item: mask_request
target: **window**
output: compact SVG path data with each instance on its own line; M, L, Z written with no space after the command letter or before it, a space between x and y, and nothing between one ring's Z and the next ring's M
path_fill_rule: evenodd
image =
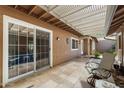
M74 50L78 50L78 39L74 38L71 38L71 49Z

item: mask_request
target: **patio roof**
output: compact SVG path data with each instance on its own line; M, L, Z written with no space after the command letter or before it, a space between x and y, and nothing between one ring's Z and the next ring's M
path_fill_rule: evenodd
M66 24L71 27L76 31L84 35L87 35L95 37L105 37L106 35L105 27L106 15L108 7L109 6L103 5L59 5L61 6L55 5L41 5L40 7L47 11L54 16ZM108 19L107 21L109 21Z
M113 11L115 10L115 6L97 5L38 5L40 6L34 5L12 5L8 7L10 7L20 11L27 14L27 15L32 16L38 19L48 23L52 25L67 31L79 36L90 36L99 38L100 37L105 37L107 33L108 29L112 19Z
M110 35L114 33L117 34L114 32L118 32L122 30L119 28L123 27L124 21L124 5L118 5L116 10L113 16L113 18L110 25L109 30L107 34L108 35Z

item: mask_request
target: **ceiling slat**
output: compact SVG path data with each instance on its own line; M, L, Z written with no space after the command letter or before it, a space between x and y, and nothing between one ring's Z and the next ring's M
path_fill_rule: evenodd
M98 26L100 31L98 32L102 34L103 32L102 28L103 30L105 27L105 21L107 9L107 6L105 5L91 5L81 6L69 5L71 6L67 5L62 5L64 6L58 6L57 8L50 12L53 15L58 19L62 21L63 23L62 23L58 21L59 22L55 22L52 24L61 27L59 28L63 27L61 28L65 27L66 30L66 25L62 24L64 23L68 25L70 27L76 31L82 33L82 31L87 30L91 31L89 30L92 30L88 28L95 28L99 29L98 28ZM51 6L48 5L47 7L49 7L44 9L47 9L51 7ZM96 30L94 29L93 29L92 33L93 32ZM86 31L85 34L88 34ZM44 7L46 6L41 6ZM106 32L104 31L105 34ZM104 33L103 35L104 38ZM50 20L52 20L51 18ZM68 30L68 27L67 28ZM97 38L97 35L96 36Z

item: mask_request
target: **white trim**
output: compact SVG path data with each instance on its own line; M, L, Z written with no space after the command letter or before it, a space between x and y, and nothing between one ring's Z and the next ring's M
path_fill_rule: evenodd
M45 32L49 32L50 36L49 41L50 39L50 49L51 47L50 52L50 67L53 67L53 35L52 31L45 28L40 27L36 25L31 24L27 22L14 18L4 15L3 16L3 49L4 47L3 52L3 77L2 82L3 86L4 86L9 82L22 77L32 73L37 70L34 68L34 70L25 74L23 74L19 76L15 77L11 79L8 79L8 24L9 22L17 24L22 26L29 27L33 29L34 29L35 36L36 34L36 29L37 29L41 30ZM34 62L35 68L36 66L36 56L34 55L34 60L35 58ZM36 53L36 48L34 48L34 53L35 55ZM36 44L36 40L34 43L34 47ZM36 36L33 37L36 39ZM6 39L6 43L5 41Z
M94 51L96 47L95 44L95 42L92 38L92 51Z
M4 47L3 52L3 69L2 82L2 86L6 86L5 85L8 79L7 76L8 78L8 70L5 70L9 68L7 68L8 66L8 62L7 64L8 58L7 54L8 56L8 30L7 32L8 28L7 19L4 15L3 20L3 49ZM5 41L6 39L6 43ZM4 25L5 24L7 25Z
M82 39L80 45L81 43L81 54L83 54L83 46L84 44Z
M79 39L72 37L71 38L71 51L78 50L79 50L79 45L78 43L78 48L74 49L72 47L72 40L79 40Z

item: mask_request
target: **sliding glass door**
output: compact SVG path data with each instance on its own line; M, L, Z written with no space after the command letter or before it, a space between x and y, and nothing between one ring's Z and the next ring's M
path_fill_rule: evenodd
M9 23L8 25L10 26L8 27L9 33L9 57L8 61L9 60L8 64L9 78L13 78L13 77L21 75L34 70L34 30L30 28L18 25L13 23Z
M35 71L43 68L47 66L48 68L50 65L50 43L50 32L44 31L40 29L35 28L31 28L29 25L23 26L25 25L16 24L18 23L12 22L13 23L8 22L8 26L7 30L8 30L7 36L8 34L8 43L7 41L8 49L8 53L5 54L8 54L7 59L8 63L7 61L7 79L10 80L10 81L20 77L28 74Z
M47 32L43 32L45 31L39 30L37 28L36 33L36 68L37 70L42 68L43 67L50 65L49 60L49 48L50 50L49 43L49 33Z

